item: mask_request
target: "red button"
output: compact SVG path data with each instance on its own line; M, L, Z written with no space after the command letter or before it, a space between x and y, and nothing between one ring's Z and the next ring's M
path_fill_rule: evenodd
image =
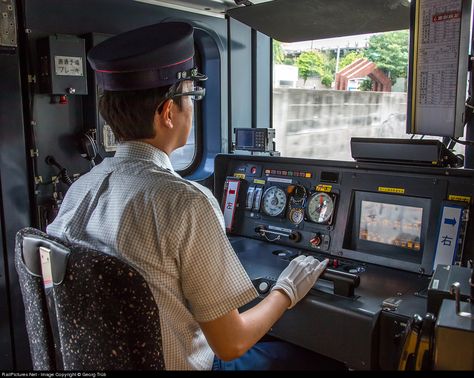
M319 246L321 243L321 239L319 235L315 235L310 241L310 243L314 246Z

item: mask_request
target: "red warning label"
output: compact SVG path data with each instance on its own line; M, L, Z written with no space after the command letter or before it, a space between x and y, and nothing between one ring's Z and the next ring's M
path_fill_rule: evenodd
M446 21L454 19L459 19L461 16L461 12L459 11L451 11L453 12L448 12L440 14L435 15L432 17L432 21L435 22L439 22Z

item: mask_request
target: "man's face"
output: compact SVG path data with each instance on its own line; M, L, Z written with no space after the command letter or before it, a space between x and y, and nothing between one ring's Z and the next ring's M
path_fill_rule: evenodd
M194 103L190 96L181 96L181 108L175 107L179 110L175 114L175 121L177 128L178 135L177 142L178 144L176 148L181 147L185 145L189 136L192 126L194 110ZM182 85L181 92L188 92L194 90L194 83L191 81L185 81Z

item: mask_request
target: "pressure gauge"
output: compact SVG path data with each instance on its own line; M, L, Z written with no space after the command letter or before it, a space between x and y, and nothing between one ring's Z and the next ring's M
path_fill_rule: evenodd
M285 191L275 186L272 186L266 190L263 196L262 203L262 209L264 213L268 215L273 217L281 215L284 211L286 207L287 199Z
M331 219L331 217L334 211L334 201L332 197L328 194L323 192L313 193L308 202L307 209L307 215L310 221L317 223L328 223Z
M289 213L288 217L291 222L297 225L301 223L303 221L304 217L303 209L301 208L292 208Z

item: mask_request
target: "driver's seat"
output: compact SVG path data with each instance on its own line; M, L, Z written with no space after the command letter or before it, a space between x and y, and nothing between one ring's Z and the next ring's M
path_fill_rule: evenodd
M24 302L26 323L34 370L164 370L159 313L155 300L146 282L140 273L126 262L116 257L97 251L64 242L33 228L25 228L18 232L16 238L15 261Z

